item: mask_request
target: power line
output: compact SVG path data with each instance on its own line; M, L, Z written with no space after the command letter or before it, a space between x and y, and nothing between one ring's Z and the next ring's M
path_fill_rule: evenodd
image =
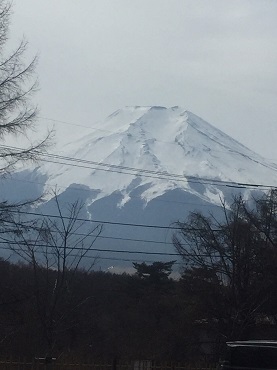
M77 246L70 247L60 246L48 244L43 244L35 243L35 244L23 242L7 241L0 242L0 249L8 249L14 251L13 247L5 247L1 246L1 244L15 245L20 246L21 244L23 248L17 249L23 253L28 251L24 251L23 247L31 248L44 248L49 249L53 248L57 250L66 250L68 252L67 257L72 256L70 252L74 250L78 250L86 254L82 255L79 254L75 256L84 257L89 252L93 251L100 252L118 253L131 254L156 255L165 256L172 256L183 257L179 253L157 252L134 251L109 249L94 248L94 247L90 248L76 247ZM197 255L194 253L185 253L185 257L211 257L219 258L221 255L214 253L197 253ZM57 255L57 252L53 252L53 253ZM34 249L31 250L35 252Z
M103 162L97 162L93 161L85 160L78 158L68 157L50 153L46 154L38 151L38 155L42 155L42 156L56 159L57 160L41 159L41 160L48 163L52 163L72 166L74 167L91 169L103 171L108 172L113 172L121 174L125 174L133 176L138 176L154 178L165 180L177 181L178 182L188 181L192 183L211 185L224 186L234 188L261 188L265 189L276 188L276 186L270 185L259 184L251 183L244 183L229 181L219 180L188 175L183 175L158 171L149 170L111 164ZM2 145L0 146L7 149L18 150L22 150L21 148L9 146ZM97 166L97 167L92 167L91 165ZM98 166L104 167L106 168L100 168ZM69 161L67 162L61 162L64 161ZM128 171L130 172L123 172Z
M104 239L120 241L129 241L133 242L146 244L147 243L162 245L167 246L171 246L174 244L171 242L152 240L143 239L125 238L121 237L107 236L99 235L95 236L94 234L89 235L85 233L70 232L70 236L80 236L89 237L89 236L93 237L97 239ZM10 242L10 239L4 238L2 235L0 238L0 243L3 243ZM9 230L5 231L5 234L13 233L15 232L14 228ZM51 230L51 233L54 233L59 234L59 230ZM5 223L14 224L14 222L12 221L6 221L6 220L2 222ZM189 246L191 244L187 243L182 243L182 246L186 246L185 245ZM23 227L28 227L28 223L27 225L23 225ZM196 231L196 228L192 230ZM212 230L215 231L219 231L217 230Z
M142 262L153 263L153 260L137 259L131 259L112 257L106 257L97 255L91 256L93 255L85 255L81 258L87 259L102 260L107 260L125 262ZM0 246L0 249L7 250L8 250L17 254L19 254L16 252L22 252L22 250L21 249L17 249L11 250L10 248L6 247L1 248ZM80 255L76 254L71 254L70 256L74 258L75 257L80 257ZM54 252L48 252L48 254L52 255L56 255L55 254ZM182 265L182 263L176 262L175 261L175 265Z
M145 244L146 243L157 244L167 246L173 246L173 242L160 241L143 239L139 239L127 238L108 236L97 235L97 236L93 234L90 235L83 233L70 232L70 237L73 236L77 236L92 237L96 239L106 239L110 240L127 241L136 242ZM0 243L11 243L10 239L4 238L2 235L0 238ZM186 230L191 231L199 231L203 229L189 228ZM11 229L5 232L7 234L12 233L13 235L15 229ZM185 242L181 243L182 247L186 246L190 246L190 243L184 243ZM51 233L54 233L59 234L59 230L51 230ZM8 223L13 224L15 223L11 221L4 221L4 223ZM218 229L213 229L210 231L216 232L221 231ZM25 226L27 225L22 225ZM77 242L79 241L74 241Z
M198 207L210 207L208 208L215 207L217 208L221 206L220 205L212 204L203 204L188 202L173 200L169 200L154 198L150 200L152 202L173 203L187 205L194 205ZM68 189L68 187L59 185L57 183L55 184L48 183L46 184L44 182L34 181L23 179L13 178L9 178L9 181L22 182L26 182L26 183L42 185L42 186L46 185L51 187L57 187L60 189ZM75 187L70 185L70 189L72 189L84 192L90 192L94 189L88 188L90 189L85 189L82 187ZM132 195L132 198L142 199L140 196ZM208 201L203 200L203 201L208 202Z
M80 163L96 165L106 167L104 168L98 168L86 166L77 165L70 163L68 165L73 166L84 168L88 168L98 170L109 172L114 172L122 174L135 175L138 173L143 175L143 177L147 177L161 179L168 179L174 181L186 181L188 180L192 183L197 183L213 185L216 184L222 186L239 188L252 187L257 187L272 188L273 186L269 185L246 183L242 183L230 181L219 180L207 178L203 178L189 175L182 175L173 173L169 173L162 171L156 171L131 167L116 165L103 162L97 162L83 159L57 155L58 154L41 154L47 157L55 158L68 161ZM67 165L67 163L63 162L55 162L53 163L63 164ZM122 172L121 170L128 171L132 172ZM113 169L119 169L119 171Z
M171 226L147 225L147 224L128 223L120 222L107 221L91 219L79 218L74 218L75 221L103 224L109 224L113 225L138 227L147 228L161 229L174 230L180 230L180 226L175 226L177 227ZM9 210L10 212L19 214L23 214L53 218L72 220L72 217L67 216L63 216L47 214L35 212L15 210ZM188 231L200 231L203 229L191 228L187 228ZM213 229L213 231L221 231L218 229Z
M180 254L179 253L157 252L135 251L121 250L116 249L110 250L111 249L93 248L95 247L90 248L71 246L73 247L66 247L67 253L68 251L68 257L69 255L71 250L78 250L83 252L84 253L88 253L89 251L104 252L114 253L135 254L151 255L170 256L180 256ZM1 244L15 245L20 246L18 245L22 245L22 249L24 246L28 248L37 248L35 247L48 249L54 248L58 250L64 250L65 248L64 246L60 246L48 244L44 244L34 243L36 244L22 242L8 241L0 241L0 250L1 248ZM20 251L24 252L21 248Z
M153 240L139 239L127 238L119 237L107 236L97 235L97 239L104 239L120 241L129 241L133 242L146 244L147 243L163 245L165 246L166 245L172 246L172 242L160 241ZM79 233L73 232L69 235L72 236L83 236L87 237L92 236L90 237L94 237L96 236L92 234L90 235L83 233ZM14 231L15 230L11 229L5 232L5 233L9 234L10 233L14 233ZM0 244L1 242L1 238L3 241L7 241L10 240L2 237L0 237ZM51 230L52 233L60 233L56 230ZM181 245L187 245L186 243L184 244L184 243Z
M87 128L92 130L105 132L114 134L118 134L118 131L107 130L98 128L96 127L88 126L76 123L46 117L40 116L38 116L38 118L46 120L64 124L68 125L72 125L74 126ZM155 141L163 143L171 144L175 145L175 143L168 141L164 141L156 139L155 140ZM241 155L243 154L235 150L232 150L232 153L236 155ZM267 165L265 166L274 170L277 170L277 168L274 164L274 166L269 166ZM223 150L213 149L214 152L218 152L223 153L225 152ZM256 162L257 163L264 165L264 163L262 163L249 157L251 160ZM267 158L267 160L275 161L276 162L277 160L272 158ZM221 143L215 140L213 140L217 143L221 145ZM203 133L202 131L198 130L199 132ZM99 122L94 122L97 123Z
M124 226L141 227L148 228L169 229L178 230L179 228L178 227L166 226L152 225L140 224L132 223L114 222L110 221L96 220L80 218L75 218L76 221L87 222L92 223L107 224ZM16 211L11 210L10 212L22 214L26 214L30 215L47 217L52 218L56 218L60 219L61 217L58 215L44 214L35 212L19 211L20 210ZM72 218L67 216L62 216L63 220L64 219L70 220Z
M74 126L87 128L93 130L102 131L104 132L115 133L115 132L108 130L106 130L90 126L82 125L84 124L79 124L62 120L55 119L42 116L36 116L40 119L41 119L58 123L62 123L68 125ZM96 121L95 123L97 123Z
M129 241L143 243L159 244L166 245L171 245L172 247L172 243L163 241L147 240L143 239L139 239L127 238L117 237L105 236L99 235L97 238L116 240L123 241ZM86 236L86 234L79 233L75 233L72 235L82 236Z

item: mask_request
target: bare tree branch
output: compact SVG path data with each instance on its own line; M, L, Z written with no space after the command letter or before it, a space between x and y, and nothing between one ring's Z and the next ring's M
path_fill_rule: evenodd
M6 140L10 135L19 136L30 136L30 130L34 129L38 110L31 102L31 98L36 91L38 86L37 80L34 73L37 63L37 55L29 63L25 61L26 50L28 45L27 41L23 39L15 49L9 55L5 55L4 48L8 38L8 34L11 11L11 2L2 0L0 6L0 173L2 176L13 169L18 163L22 163L39 159L41 154L45 153L46 148L50 145L52 135L49 132L43 139L24 148L14 148L6 146Z
M85 222L79 221L79 216L83 206L79 201L77 201L69 205L66 212L62 209L57 195L55 193L55 203L59 218L54 221L49 217L45 217L31 222L30 226L21 228L20 224L15 227L13 235L13 240L9 239L10 243L10 249L31 266L32 266L34 279L34 295L36 299L37 310L48 346L47 351L50 353L55 343L55 336L57 332L63 330L64 321L66 320L65 313L60 311L60 305L70 297L70 287L74 282L75 276L77 271L81 266L90 270L92 266L85 264L85 258L92 249L94 244L102 230L102 225L98 225L94 226L81 237L75 234L80 227L85 226ZM78 301L78 306L82 303Z

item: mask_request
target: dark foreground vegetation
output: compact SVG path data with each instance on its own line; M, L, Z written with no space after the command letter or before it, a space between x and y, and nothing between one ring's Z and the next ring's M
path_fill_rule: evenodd
M48 332L51 324L52 355L58 356L64 353L70 353L82 356L90 355L97 359L120 358L183 359L193 355L196 343L199 339L199 326L195 321L183 290L183 283L171 280L164 273L153 274L146 278L137 276L121 275L115 275L110 273L77 271L73 277L69 271L66 275L67 281L55 308L55 312L50 312L51 301L37 301L37 289L39 289L41 299L48 296L47 290L55 286L56 272L41 268L38 272L40 281L34 281L33 267L21 264L12 264L1 260L0 267L0 289L1 295L0 308L1 322L0 339L0 353L22 356L38 356L45 355L48 348ZM47 315L52 314L51 323ZM47 280L50 285L46 285Z

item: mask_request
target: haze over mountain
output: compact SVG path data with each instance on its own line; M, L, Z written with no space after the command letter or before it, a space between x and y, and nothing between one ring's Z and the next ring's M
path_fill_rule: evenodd
M248 184L277 186L277 166L258 155L189 111L179 107L166 108L162 107L137 107L123 108L113 113L104 121L83 136L79 131L77 139L60 148L58 136L55 154L47 156L42 164L14 174L12 178L1 181L1 193L2 199L20 200L35 197L45 190L47 202L40 207L40 211L51 214L55 213L50 189L55 187L60 195L61 203L71 202L79 198L85 203L84 217L94 220L109 222L103 226L105 230L95 244L96 249L123 250L142 252L175 253L170 243L172 230L166 228L179 219L184 219L191 210L220 212L221 198L230 201L234 193L243 192L247 197L253 189L264 189L260 187L249 188ZM124 267L124 260L171 260L177 258L169 255L153 255L105 252L97 251L101 268L106 268L111 265ZM110 223L126 223L130 225L115 225ZM130 261L125 261L125 267L131 265ZM142 227L141 223L152 227ZM100 258L112 258L106 260Z

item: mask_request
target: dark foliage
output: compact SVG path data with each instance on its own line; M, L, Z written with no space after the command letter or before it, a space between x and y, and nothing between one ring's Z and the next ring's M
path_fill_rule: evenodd
M168 279L169 284L166 290L156 290L150 285L136 276L122 275L113 275L108 273L77 270L73 272L74 277L63 299L59 300L58 317L62 313L63 318L62 325L55 326L55 345L53 349L53 354L70 353L82 356L89 355L99 359L116 357L123 358L131 358L182 359L187 357L187 353L183 352L184 333L188 327L184 308L179 298L179 283ZM0 348L2 353L29 356L38 356L44 354L48 344L43 333L43 323L36 309L36 296L34 288L43 289L43 285L34 280L33 265L13 265L6 261L1 261L1 300L0 305L1 325ZM56 282L59 271L41 268L40 273L41 278ZM47 296L41 293L41 297L47 300ZM45 301L44 304L47 308L50 303Z
M277 215L276 210L277 204L276 191L271 191L268 195L253 200L254 206L250 207L241 197L236 198L230 208L222 207L224 216L222 220L215 219L212 214L208 217L198 213L192 213L186 222L178 223L180 230L174 237L174 243L184 262L184 270L182 278L183 288L193 304L193 308L199 320L205 321L216 337L228 339L247 339L257 327L258 323L270 323L274 326L276 321L277 307L276 303L277 263Z

